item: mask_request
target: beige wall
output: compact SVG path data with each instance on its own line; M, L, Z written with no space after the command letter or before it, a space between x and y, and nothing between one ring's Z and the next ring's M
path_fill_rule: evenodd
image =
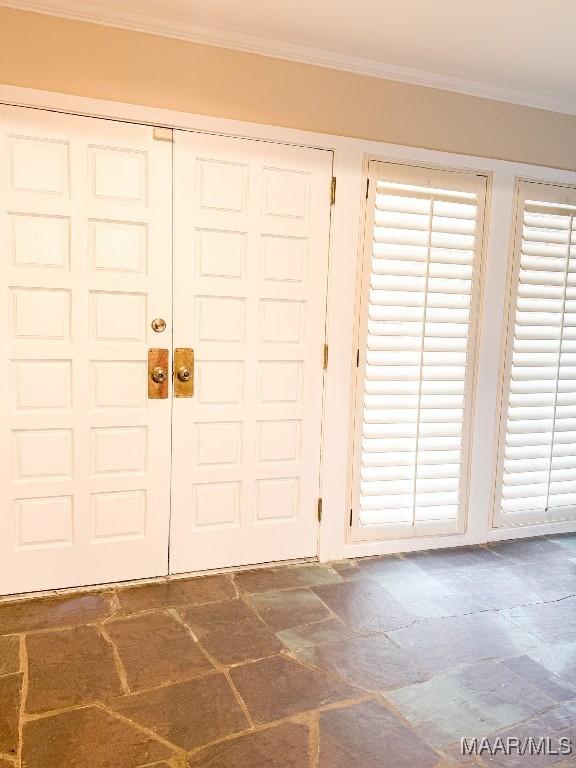
M358 75L135 32L8 9L0 7L0 79L2 83L59 92L349 136L576 170L576 117Z

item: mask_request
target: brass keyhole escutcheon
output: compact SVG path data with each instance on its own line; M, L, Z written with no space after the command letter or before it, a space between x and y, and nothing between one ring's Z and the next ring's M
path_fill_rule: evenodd
M194 353L192 348L174 348L174 365L173 369L174 377L174 394L176 398L189 397L193 397L194 391Z
M169 349L164 349L152 348L148 350L148 399L166 399L169 395Z
M166 321L162 318L155 318L151 323L152 330L158 333L163 332L166 328Z
M159 366L153 368L152 374L152 378L154 382L159 383L163 383L166 379L166 371Z

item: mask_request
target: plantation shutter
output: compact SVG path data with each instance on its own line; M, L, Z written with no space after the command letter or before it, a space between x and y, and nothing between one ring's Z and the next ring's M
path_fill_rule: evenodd
M356 439L356 485L357 512L354 524L356 538L368 538L456 532L464 523L475 318L482 222L486 178L481 176L370 163L367 225L363 320L360 331L359 386Z
M574 517L576 509L576 191L532 183L520 183L519 188L518 218L509 326L507 374L505 381L505 415L501 463L502 489L500 508L496 522L501 525L539 522Z

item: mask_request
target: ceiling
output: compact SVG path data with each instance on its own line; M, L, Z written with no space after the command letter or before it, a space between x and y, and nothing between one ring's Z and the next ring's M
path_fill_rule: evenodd
M161 33L188 39L379 76L576 113L576 2L569 0L123 0L0 0L0 4Z

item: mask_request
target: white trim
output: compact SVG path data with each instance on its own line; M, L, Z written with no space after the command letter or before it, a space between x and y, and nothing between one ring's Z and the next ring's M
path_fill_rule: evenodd
M416 68L334 52L329 50L279 41L217 27L196 24L187 20L162 16L141 11L136 11L91 0L60 0L56 3L39 0L0 0L0 6L146 33L217 47L224 48L382 79L459 93L466 95L566 114L576 115L576 101L548 94L462 78Z
M319 560L324 561L357 556L481 543L493 540L576 531L576 522L507 529L490 530L489 520L494 484L494 460L497 439L495 425L499 388L499 353L503 329L506 286L505 273L512 222L514 179L518 176L543 181L576 185L576 172L337 136L100 100L4 85L0 85L0 102L119 120L232 135L335 150L334 171L338 181L331 231L327 324L327 340L330 350L330 359L325 381L322 482L323 518L320 528ZM355 307L358 253L363 227L361 212L365 201L364 164L369 157L492 173L493 182L487 222L487 244L484 269L484 292L479 339L467 532L463 535L361 544L346 544L347 523L349 515L349 495L351 407L355 365Z
M411 551L419 551L486 544L492 542L546 536L574 532L576 527L573 521L553 524L526 526L516 528L494 529L486 536L472 536L466 535L440 536L410 540L393 540L386 542L372 542L368 544L346 544L342 558L364 557L379 555L401 553Z

